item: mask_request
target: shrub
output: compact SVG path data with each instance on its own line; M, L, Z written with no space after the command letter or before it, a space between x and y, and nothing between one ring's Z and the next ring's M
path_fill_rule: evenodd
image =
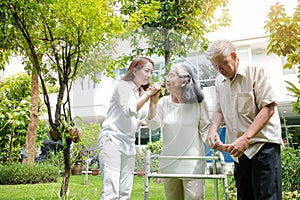
M43 183L56 182L58 177L59 177L59 169L53 165L40 163L33 165L34 166L23 164L23 165L15 163L8 165L0 165L0 184L28 184Z
M162 145L162 140L159 140L155 142L151 142L147 144L146 149L146 150L150 150L152 154L159 154L161 153Z
M159 154L161 153L162 145L162 140L158 140L158 141L150 143L148 143L147 147L146 145L146 150L150 150L151 152L151 154ZM151 171L157 172L158 171L159 161L158 159L151 159Z
M299 161L300 153L300 149L295 149L291 147L287 147L283 148L281 153L282 171L282 190L286 192L300 191L300 178L299 180L300 174L300 159Z
M64 170L64 158L63 151L59 151L54 154L54 152L50 152L47 156L45 160L41 162L44 163L46 165L50 165L54 166L58 168L62 171Z

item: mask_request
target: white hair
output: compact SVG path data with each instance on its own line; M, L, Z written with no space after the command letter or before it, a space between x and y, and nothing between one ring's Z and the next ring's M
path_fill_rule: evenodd
M225 56L230 56L233 51L236 51L236 49L234 45L228 40L224 39L220 40L218 40L211 44L211 45L207 50L205 53L208 60L210 60L220 55Z

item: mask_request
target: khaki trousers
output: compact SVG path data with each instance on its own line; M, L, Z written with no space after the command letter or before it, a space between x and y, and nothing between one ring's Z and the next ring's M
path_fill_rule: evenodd
M205 185L205 181L203 180L184 180L176 178L167 178L169 179L164 179L164 184L165 190L166 200L204 200L205 198Z

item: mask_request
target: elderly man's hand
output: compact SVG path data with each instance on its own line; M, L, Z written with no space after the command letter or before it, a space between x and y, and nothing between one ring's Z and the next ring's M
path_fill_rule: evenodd
M234 142L230 144L226 144L222 145L228 153L235 157L241 157L245 151L249 146L250 140L250 138L245 136L246 135L243 135L240 137Z

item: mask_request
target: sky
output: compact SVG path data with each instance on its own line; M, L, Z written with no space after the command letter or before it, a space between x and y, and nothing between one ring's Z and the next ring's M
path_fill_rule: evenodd
M284 5L287 12L287 15L292 16L292 15L297 4L297 0L230 0L227 6L229 10L229 14L231 19L231 23L229 27L224 27L213 33L207 34L207 37L212 41L219 39L237 40L258 37L265 36L266 34L264 28L264 22L268 20L267 16L270 10L270 6L275 4L277 2Z

